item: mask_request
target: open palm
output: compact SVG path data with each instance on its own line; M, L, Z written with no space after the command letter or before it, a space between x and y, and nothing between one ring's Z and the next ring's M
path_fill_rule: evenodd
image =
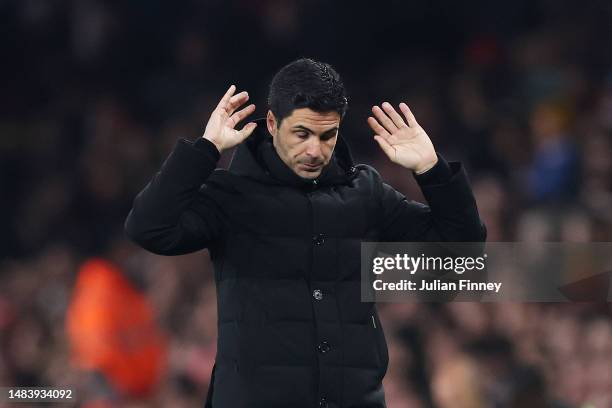
M425 131L417 122L409 108L404 102L400 103L399 107L404 115L405 119L388 103L384 102L381 108L375 105L372 109L374 117L368 117L368 124L375 133L375 139L391 161L420 174L432 168L437 163L437 156L431 140Z
M244 91L234 95L236 87L231 85L211 115L205 129L203 137L214 143L220 152L235 146L240 143L252 133L256 126L254 122L249 123L240 130L235 129L236 125L243 119L255 111L255 105L252 104L238 111L235 110L248 101L249 97L248 93Z

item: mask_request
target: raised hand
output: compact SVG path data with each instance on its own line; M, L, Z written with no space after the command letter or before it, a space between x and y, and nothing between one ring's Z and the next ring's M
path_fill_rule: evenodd
M384 101L382 109L378 106L373 106L372 111L375 117L368 117L368 124L375 133L375 139L386 154L392 161L419 174L431 169L437 162L438 158L430 138L417 122L408 106L402 102L399 106L406 120L400 116L390 103Z
M213 143L220 152L233 147L240 143L250 135L256 127L256 123L251 122L246 125L240 130L235 129L236 125L243 119L255 111L255 105L251 104L236 112L236 110L249 100L248 92L244 91L234 95L236 87L231 85L211 115L204 131L203 137Z

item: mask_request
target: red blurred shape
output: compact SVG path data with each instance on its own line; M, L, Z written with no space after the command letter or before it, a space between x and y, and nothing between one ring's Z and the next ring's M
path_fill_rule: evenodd
M493 65L500 62L501 56L501 51L500 46L495 37L484 35L474 39L466 45L465 53L469 62L476 65L486 66Z
M101 371L112 385L123 394L135 397L143 397L152 392L165 368L166 360L166 341L155 321L152 307L144 295L134 288L115 265L108 261L98 258L93 258L83 263L79 271L71 302L67 311L66 328L73 359L82 368Z

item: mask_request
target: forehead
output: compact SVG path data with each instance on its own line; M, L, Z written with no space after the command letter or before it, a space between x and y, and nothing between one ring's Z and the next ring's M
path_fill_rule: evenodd
M294 110L291 115L283 119L280 127L285 126L288 128L292 128L296 126L303 126L314 131L324 131L339 126L340 120L340 114L334 111L321 113L314 111L309 108L300 108Z

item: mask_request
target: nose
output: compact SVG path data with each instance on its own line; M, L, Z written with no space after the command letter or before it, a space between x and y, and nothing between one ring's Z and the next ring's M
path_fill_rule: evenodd
M308 145L306 150L306 154L310 157L315 158L320 158L322 154L321 145L321 143L319 139L315 137L314 137L309 140Z

